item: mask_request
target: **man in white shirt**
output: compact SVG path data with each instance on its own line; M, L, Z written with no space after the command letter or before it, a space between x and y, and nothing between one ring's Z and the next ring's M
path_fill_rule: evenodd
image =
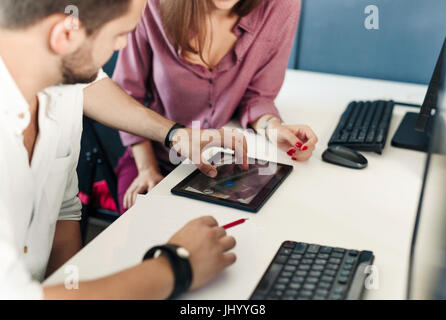
M97 280L79 283L79 290L67 290L63 285L43 288L40 283L45 277L64 263L81 248L79 225L81 207L78 198L76 168L79 155L85 85L75 83L89 83L96 79L95 85L88 86L88 114L108 125L158 141L164 141L173 123L139 105L109 80L99 69L113 53L126 45L127 33L135 29L147 0L75 0L65 1L43 0L1 0L0 5L0 299L68 299L72 298L91 299L163 299L170 296L178 282L170 261L163 255L117 274ZM190 222L168 242L187 249L194 279L188 289L198 288L206 283L235 261L235 255L229 252L235 245L235 239L227 235L212 217L205 217ZM200 153L208 141L179 141L174 148L189 157L197 149ZM246 141L238 135L229 142L212 142L215 145L234 148L242 142L243 150L236 150L246 166ZM75 5L81 18L67 23L65 8ZM214 168L204 161L197 165L205 173L215 176ZM190 129L179 129L172 136L192 136ZM114 98L112 105L104 105L103 95ZM211 136L216 132L209 131L203 136Z

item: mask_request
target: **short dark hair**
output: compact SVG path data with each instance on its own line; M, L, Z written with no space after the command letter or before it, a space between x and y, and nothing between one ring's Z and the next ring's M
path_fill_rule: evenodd
M131 0L0 0L0 27L7 29L23 29L29 27L54 14L67 14L65 11L70 9L70 6L75 6L79 14L79 18L83 26L87 31L90 34L102 27L106 23L126 13L130 6Z

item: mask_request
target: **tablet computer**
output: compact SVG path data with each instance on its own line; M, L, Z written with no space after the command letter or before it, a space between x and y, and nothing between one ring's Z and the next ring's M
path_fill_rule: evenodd
M249 170L242 170L239 165L235 163L235 157L231 154L222 152L215 155L210 161L218 169L218 174L216 178L211 178L201 173L198 169L181 182L171 190L173 194L204 201L231 207L247 211L257 213L274 192L292 171L293 167L288 165L254 159L249 159Z

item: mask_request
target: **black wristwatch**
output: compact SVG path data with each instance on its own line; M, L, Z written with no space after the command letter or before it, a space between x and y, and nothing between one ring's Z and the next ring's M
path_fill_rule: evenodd
M192 283L193 277L192 269L191 265L189 261L190 253L186 249L176 245L170 244L165 244L167 245L157 246L149 250L144 256L143 261L153 258L160 253L164 254L168 259L173 271L175 280L174 290L168 299L173 299L188 291Z
M179 129L187 128L185 126L178 123L176 123L169 131L167 135L166 136L164 143L165 146L170 149L172 147L171 144L174 133Z

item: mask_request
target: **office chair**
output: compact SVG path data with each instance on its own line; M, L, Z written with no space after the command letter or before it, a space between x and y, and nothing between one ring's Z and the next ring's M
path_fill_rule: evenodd
M96 203L92 199L94 184L99 181L105 181L109 191L118 210L119 210L119 204L117 192L117 178L114 169L125 150L121 142L118 131L107 127L85 116L83 117L83 129L79 162L77 170L78 174L80 195L83 201L81 228L82 239L85 242L87 231L88 221L92 217L103 221L110 224L119 218L120 213L102 208ZM112 77L117 58L117 53L115 53L110 61L103 68L108 75Z

